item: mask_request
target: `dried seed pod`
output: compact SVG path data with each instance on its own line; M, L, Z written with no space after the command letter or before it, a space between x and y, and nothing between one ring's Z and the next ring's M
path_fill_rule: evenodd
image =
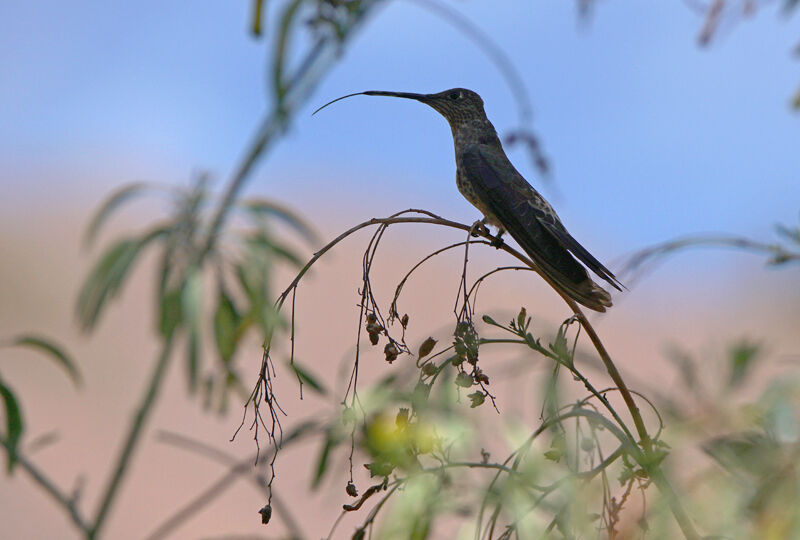
M384 351L385 357L387 362L391 363L397 359L399 352L394 344L390 342L385 345Z
M272 513L272 509L270 505L268 504L267 504L259 510L259 514L261 514L262 518L262 524L268 524L271 518Z
M420 346L418 352L418 358L420 359L426 356L431 353L437 342L438 341L432 338L433 337L428 337Z
M349 481L346 486L346 494L352 497L357 497L358 493L357 489L355 485L352 481Z

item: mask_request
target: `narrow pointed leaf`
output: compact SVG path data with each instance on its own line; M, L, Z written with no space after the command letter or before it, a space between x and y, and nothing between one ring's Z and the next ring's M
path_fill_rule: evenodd
M77 309L78 318L82 328L86 331L90 330L94 327L108 300L119 293L133 265L141 251L145 247L151 242L168 234L171 230L166 227L158 227L137 238L125 238L115 243L104 253L91 271L84 284L79 295Z
M82 328L87 331L93 328L108 299L118 291L138 251L139 243L133 239L123 239L110 247L100 259L89 275L79 295L78 304L78 318Z
M6 431L4 435L8 442L7 455L7 471L11 473L17 461L17 449L21 437L24 430L24 426L21 413L15 397L11 390L0 380L0 392L4 405L6 420Z
M308 223L298 214L288 207L267 199L259 198L254 198L244 201L242 204L244 210L253 217L258 218L270 217L275 218L285 223L305 238L311 243L316 243L318 240L318 236Z
M306 384L319 394L322 395L327 395L327 390L323 384L316 377L311 374L311 372L299 365L296 359L290 366L304 384Z
M165 292L161 297L159 309L159 331L164 338L170 338L175 331L183 321L182 299L182 289L176 288Z
M741 383L752 368L753 363L758 359L761 347L756 344L746 342L742 342L734 347L730 352L730 372L728 384L731 388L737 386Z
M66 370L76 387L80 386L82 382L81 377L74 363L64 351L57 345L43 337L32 335L22 335L13 339L12 345L30 347L36 349L45 353L52 358L61 366Z
M256 37L260 37L262 33L264 14L264 0L253 0L253 13L251 23L251 30L252 34Z
M314 475L311 486L315 490L321 482L328 468L328 464L331 451L335 448L337 442L332 434L328 433L318 456Z
M223 361L228 362L232 357L236 349L239 337L238 331L240 325L241 317L238 312L234 303L223 287L220 287L217 307L214 320L215 338L217 349Z
M303 266L303 261L288 247L279 243L265 231L261 231L248 237L247 240L249 247L261 253L261 256L268 260L275 255L288 261L298 267Z
M199 363L201 332L202 308L202 274L197 268L189 272L181 297L181 308L186 322L188 333L187 356L187 372L190 388L193 392L197 387L199 372Z
M123 204L135 196L140 195L152 186L141 182L126 185L111 194L99 208L94 215L87 228L84 239L84 244L89 245L94 241L100 229L112 214L116 210Z

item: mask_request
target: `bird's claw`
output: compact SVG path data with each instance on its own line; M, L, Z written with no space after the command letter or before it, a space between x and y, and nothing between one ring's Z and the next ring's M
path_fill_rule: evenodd
M490 232L483 220L479 220L474 223L470 229L470 235L473 237L486 236L490 235Z
M502 238L502 232L501 232L491 240L490 245L495 248L500 249L504 244L504 242Z

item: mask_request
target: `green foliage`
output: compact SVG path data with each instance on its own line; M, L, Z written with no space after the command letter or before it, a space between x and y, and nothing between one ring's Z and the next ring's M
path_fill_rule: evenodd
M10 340L9 345L32 348L41 352L52 359L65 370L76 387L80 387L82 383L82 379L74 361L69 356L61 347L48 338L36 335L20 335Z
M0 379L0 395L3 401L6 420L6 429L4 434L7 459L7 471L11 474L17 462L17 455L19 443L24 429L24 425L21 412L15 395L2 379Z
M643 535L665 505L649 505L650 485L658 482L671 449L661 438L661 413L643 394L635 393L633 416L644 403L651 406L659 426L651 437L635 434L606 395L624 391L623 386L598 389L575 361L579 330L574 316L560 324L551 339L536 336L525 307L505 326L486 315L481 319L502 338L480 336L471 318L475 300L467 290L465 266L463 308L458 317L451 345L434 354L437 340L429 336L418 349L416 373L411 382L394 372L376 384L367 398L357 392L357 364L339 416L325 426L311 484L316 488L335 466L335 449L349 442L351 460L346 495L357 497L351 461L360 459L378 483L366 488L357 502L343 509L356 512L367 498L381 496L352 538L372 537L377 514L387 515L377 537L425 539L432 536L437 519L449 512L457 518L476 516L476 537L486 531L503 539L544 537L583 538L632 534L619 523L633 489L639 491L649 511L637 521ZM269 346L283 322L270 288L275 264L302 266L302 258L271 227L276 221L312 243L315 234L293 211L268 199L237 200L239 189L269 145L287 127L292 114L318 82L371 7L381 2L364 0L288 0L280 4L269 73L275 100L244 160L218 202L203 177L187 189L169 193L174 207L164 222L112 242L100 255L80 292L77 308L79 322L86 332L97 327L112 299L118 297L145 251L156 251L160 269L155 300L155 323L165 348L101 509L96 524L84 531L95 538L152 402L178 334L186 339L185 374L191 390L201 389L208 408L216 401L223 411L231 390L241 388L234 361L245 334L254 330L267 346L260 377L273 423L281 411L271 394ZM673 402L665 405L680 430L729 431L702 446L718 466L704 477L727 488L716 492L740 497L727 505L751 538L787 538L800 536L796 499L800 488L796 472L799 427L796 385L786 380L774 382L757 400L740 408L727 399L749 382L755 365L766 355L760 346L742 341L729 352L727 378L708 391L699 383L693 357L683 353L679 362L683 381L703 406L715 405L700 418ZM496 400L487 389L495 344L514 345L533 359L545 361L549 372L539 426L495 426L510 447L506 458L492 461L488 451L474 447L487 437L470 409ZM6 425L4 439L10 472L15 465L24 425L17 397L0 378ZM139 182L117 190L97 211L86 230L86 244L93 243L113 214L134 198L154 189ZM45 351L79 384L75 363L48 339L27 335L12 343ZM390 362L410 351L404 342L409 316L401 318L403 338L393 340L372 305L373 329L369 338L390 337L383 351ZM770 254L772 265L800 260L796 248L752 243L753 248ZM287 360L298 379L323 397L331 393L311 369ZM583 396L567 403L559 390L560 374L566 370ZM263 35L267 1L253 0L252 34ZM690 493L685 496L699 520L712 520L719 512L700 510L709 498ZM55 495L81 529L75 499ZM800 246L800 229L780 227L778 232L791 243ZM663 482L659 487L674 509L681 500ZM211 366L201 353L212 340L215 360ZM246 222L245 231L233 228L228 213ZM269 502L259 511L265 524L273 517ZM310 44L306 55L296 55L291 49L299 43ZM796 9L797 0L784 0L786 12ZM609 480L615 472L622 490L616 491ZM247 402L258 408L257 390ZM461 401L461 389L475 389ZM258 409L254 426L264 425ZM491 474L490 478L469 475L474 472ZM273 427L272 442L280 446ZM800 108L800 91L793 104Z
M312 489L317 489L329 468L331 452L342 442L343 437L338 431L335 426L331 426L327 431L322 443L319 454L317 458L311 485Z
M301 366L296 359L290 364L290 366L303 384L307 385L318 394L323 396L328 395L328 391L324 384L319 379L317 376L313 375L312 371Z
M95 213L87 227L84 239L85 245L90 245L95 241L99 231L116 210L136 196L142 196L148 191L153 190L154 187L144 183L132 183L124 186L113 192L99 208Z
M113 244L100 258L88 277L79 295L77 307L77 314L80 325L84 330L88 331L94 328L109 300L115 297L121 290L124 283L143 248L152 242L168 235L168 230L162 227L158 227L152 231L146 233L140 237L122 239Z
M761 346L745 342L741 342L734 347L730 352L730 373L728 381L728 386L734 388L742 384L754 363L759 358Z
M232 299L226 291L224 285L218 285L218 301L214 319L214 327L215 341L220 358L226 363L230 361L237 348L238 341L241 336L243 318L239 313Z
M6 420L6 429L4 435L7 458L7 472L12 472L17 462L17 454L19 445L24 429L24 423L19 404L18 398L0 376L0 397L2 397ZM74 362L61 347L49 339L38 335L27 334L17 336L8 340L4 346L14 346L30 348L43 353L66 371L75 386L79 387L82 382L81 377Z
M314 238L311 228L298 216L280 204L264 199L251 199L238 204L234 208L247 223L249 228L214 231L214 218L207 213L211 197L205 176L186 189L172 192L173 211L164 222L138 235L128 236L113 242L99 258L87 277L78 299L77 312L82 328L92 330L101 318L110 300L118 296L146 249L152 247L159 251L159 278L156 290L156 325L160 336L167 341L181 331L186 335L185 371L189 390L196 391L202 379L207 403L215 388L221 397L229 395L227 390L240 384L231 364L244 334L254 326L266 341L281 321L274 306L269 285L271 266L277 263L299 264L300 258L271 232L271 224L277 220L288 226L290 230L306 239ZM147 185L138 183L121 188L104 203L91 221L87 234L87 240L93 240L112 216L125 202L149 189ZM216 368L203 365L203 352L207 334L212 337L218 360ZM318 391L321 387L309 375L306 382ZM213 316L207 317L207 306L213 306ZM216 284L213 291L207 291L209 282Z

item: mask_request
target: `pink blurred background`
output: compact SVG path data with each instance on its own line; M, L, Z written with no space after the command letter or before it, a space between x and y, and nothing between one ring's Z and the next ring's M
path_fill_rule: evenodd
M92 211L112 188L135 179L182 184L197 170L209 170L222 181L238 159L265 106L263 60L265 43L251 40L245 31L249 7L146 2L123 8L77 2L67 7L34 2L5 5L0 16L0 47L4 52L0 100L0 234L0 336L33 331L55 337L76 359L86 383L78 392L49 360L25 349L2 349L2 377L20 398L27 427L23 449L38 437L55 432L57 440L29 456L66 491L81 485L79 506L91 516L157 353L153 319L154 261L145 260L92 336L80 335L73 317L77 291L99 249L82 249L82 235ZM774 223L796 224L799 198L796 119L785 105L798 77L787 54L798 21L778 22L769 10L725 33L713 50L698 50L694 40L701 21L682 4L647 8L631 2L600 6L588 27L579 29L573 4L556 7L513 1L503 8L466 4L463 11L496 37L525 77L536 110L535 127L554 166L557 189L543 188L575 235L613 268L637 248L695 231L723 231L772 242ZM327 240L354 223L409 207L422 207L468 223L478 217L455 191L451 141L443 120L412 104L365 99L342 104L311 120L307 110L251 182L248 193L277 198L300 211ZM679 392L678 376L663 352L674 343L717 366L730 344L744 338L763 343L771 363L800 360L800 295L796 267L766 268L761 257L727 250L690 250L673 256L615 299L615 308L593 320L633 388L657 379L662 393ZM348 92L370 88L433 91L460 84L480 90L499 131L515 125L509 94L486 59L456 32L412 5L393 4L378 17L312 99L313 106ZM188 397L181 357L175 357L160 402L108 523L106 538L145 538L167 517L226 472L222 465L157 440L160 430L182 433L245 460L255 449L248 432L229 442L241 418L236 406L222 417L202 410L199 397ZM316 369L335 391L327 402L308 392L301 403L293 376L279 369L281 403L288 413L285 428L308 417L329 418L342 393L356 327L361 258L367 235L345 241L311 273L298 294L298 360ZM325 536L344 502L345 456L341 452L320 491L308 494L319 439L290 449L279 457L276 492L289 505L309 539ZM462 255L454 253L431 262L409 284L402 306L412 316L408 337L412 349L429 335L449 341ZM243 478L177 530L174 538L274 538L286 530L278 516L267 530L258 521L264 495ZM76 538L67 518L20 470L0 481L0 535L4 538ZM524 304L544 335L570 314L558 298L532 275L516 273L488 283L479 300L481 311L507 321ZM390 229L375 275L387 307L396 280L423 255L463 236L450 231L400 226ZM534 377L513 378L497 385L500 411L523 413L540 406ZM150 220L161 208L143 201L122 214L101 237L101 244ZM365 380L408 367L408 358L387 366L377 348L365 354ZM241 371L255 379L260 361L260 346L252 341L240 353ZM474 274L497 263L500 254L489 248L474 257ZM511 156L533 183L544 186L518 149ZM362 517L350 516L339 528L343 538ZM275 278L276 293L292 276L284 270Z

